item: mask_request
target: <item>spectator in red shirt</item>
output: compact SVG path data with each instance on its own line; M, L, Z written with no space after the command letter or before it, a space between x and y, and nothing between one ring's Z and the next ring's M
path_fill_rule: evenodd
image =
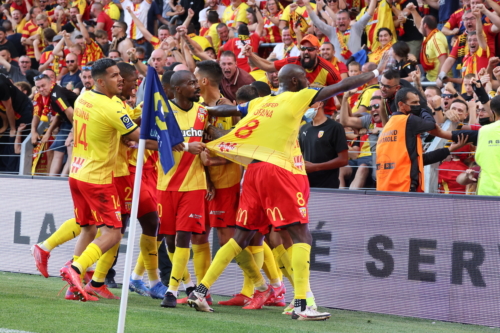
M346 65L335 57L335 50L333 44L329 42L324 42L321 46L319 50L320 52L320 56L331 63L339 72L342 79L344 79L348 77L348 69Z
M221 53L225 51L231 51L235 54L237 62L237 66L247 72L251 71L250 65L248 63L248 59L244 52L242 52L245 45L250 45L252 48L252 52L257 53L258 51L260 40L260 35L262 31L263 27L262 20L258 24L256 31L250 35L250 33L246 24L240 24L238 28L238 37L232 38L219 49Z
M439 167L438 178L438 188L440 193L451 194L455 194L466 195L466 186L459 184L456 180L459 175L468 169L466 165L455 155L449 155L443 162Z
M91 8L91 15L95 18L97 19L97 23L95 27L95 30L103 30L107 32L109 40L111 41L112 39L112 28L114 21L103 11L103 7L102 4L98 3L94 3Z

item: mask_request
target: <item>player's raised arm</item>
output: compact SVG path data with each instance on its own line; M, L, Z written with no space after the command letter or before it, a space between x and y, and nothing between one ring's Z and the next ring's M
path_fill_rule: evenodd
M371 72L365 73L344 79L341 82L322 88L311 103L313 104L319 101L323 101L343 92L357 88L366 83L383 72L389 59L389 53L385 52L381 60L377 69Z
M219 117L244 116L244 115L238 108L238 106L232 105L228 105L222 104L224 105L220 105L209 107L205 107L208 112L209 115L215 117Z

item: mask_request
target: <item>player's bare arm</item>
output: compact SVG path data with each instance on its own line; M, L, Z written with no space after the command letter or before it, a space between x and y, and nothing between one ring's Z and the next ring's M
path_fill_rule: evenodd
M209 115L213 117L221 117L242 116L241 112L237 111L237 106L233 105L222 104L216 106L206 107L206 111L207 110Z

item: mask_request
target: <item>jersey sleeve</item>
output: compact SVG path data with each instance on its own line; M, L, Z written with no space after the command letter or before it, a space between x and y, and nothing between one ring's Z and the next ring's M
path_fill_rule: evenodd
M7 82L5 81L9 80L3 75L1 75L0 78L0 86L1 86L6 88L0 89L0 101L5 101L9 100L12 96L11 97L9 86Z
M125 135L130 133L139 127L137 126L126 112L120 111L122 112L104 112L110 126L116 129L121 135Z
M312 103L312 102L321 89L313 88L305 88L293 94L292 100L289 105L297 106L291 111L301 116L303 116L307 109Z
M66 109L67 109L72 106L71 105L66 95L61 91L63 89L58 89L58 90L51 94L51 100L57 105L60 110L57 110L64 113Z
M338 67L340 74L348 73L348 69L346 65L343 62L339 61L338 63Z
M256 33L252 33L250 36L252 48L254 53L257 53L259 48L260 40L260 36Z
M287 21L291 20L290 19L290 9L288 5L283 11L282 16L281 14L280 20Z
M454 44L450 53L449 56L455 59L458 58L458 49L459 39L457 39Z
M251 102L248 102L240 104L237 106L237 110L241 113L241 117L244 118L248 113L249 103Z

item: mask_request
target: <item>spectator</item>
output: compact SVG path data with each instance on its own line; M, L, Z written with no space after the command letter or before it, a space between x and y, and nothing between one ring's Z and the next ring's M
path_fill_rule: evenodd
M15 86L20 90L27 96L31 96L32 92L32 89L30 84L26 82L22 81L15 83Z
M113 31L112 36L112 41L110 47L111 50L115 50L119 51L120 55L125 62L129 62L129 57L126 51L134 47L134 44L131 39L127 38L126 32L127 30L127 26L125 22L114 22L112 26Z
M89 34L88 31L83 22L80 14L78 14L77 17L79 28L82 34L76 37L75 40L82 48L83 55L80 64L81 66L85 66L89 62L93 62L104 57L103 53L97 42L92 39Z
M145 39L152 45L154 50L160 48L162 42L166 40L170 35L169 29L167 25L163 25L158 28L158 37L153 35L144 25L134 13L131 8L132 7L127 7L126 9L137 28L141 31Z
M457 182L457 177L468 169L466 165L455 155L450 155L443 161L439 167L438 176L438 193L465 195L466 193L466 186L461 184Z
M295 44L291 36L289 28L285 28L281 30L281 38L282 42L275 45L270 57L275 58L278 60L291 57L296 57L300 56L300 51Z
M71 41L75 41L76 37L81 34L81 32L78 23L78 18L77 20L78 15L80 15L79 9L76 7L71 7L69 10L69 22L62 26L59 30L61 31L65 31L71 35Z
M209 11L213 11L217 12L218 16L219 17L223 17L226 7L220 4L218 4L218 0L207 0L206 3L207 7L200 11L199 16L199 21L201 28L204 28L209 29L211 25L207 18L207 14Z
M22 123L26 124L30 123L33 112L33 105L27 96L20 91L10 80L7 76L0 74L0 98L0 111L3 115L0 119L3 122L0 125L0 133L5 133L9 128L9 135L5 135L0 138L0 156L7 156L0 158L0 171L17 173L19 170L19 158L16 156L8 156L8 155L14 155L14 143L18 126Z
M30 10L30 20L25 24L23 28L22 33L21 43L26 46L26 55L31 59L32 63L32 68L38 68L38 63L35 58L33 43L35 39L41 39L41 30L36 21L35 17L41 13L40 7L33 6ZM43 48L43 44L39 44L39 50L41 51Z
M251 83L251 87L252 86L257 90L259 97L263 97L266 96L271 95L271 90L269 86L269 85L264 82L260 81L255 81Z
M95 30L103 30L107 32L110 42L113 38L112 29L114 21L109 17L103 9L103 5L100 3L93 3L91 9L91 16L95 19L97 23L95 27ZM125 32L124 30L124 34L125 36Z
M14 83L18 82L23 81L27 82L26 76L22 74L20 67L15 65L11 58L8 50L2 50L0 53L0 72L10 77ZM20 58L26 61L25 57Z
M95 35L95 41L98 43L102 50L104 55L107 57L108 56L111 43L109 39L108 34L103 30L96 30Z
M282 35L279 28L280 22L280 17L283 11L283 8L281 4L278 0L268 0L266 3L266 7L263 11L264 21L264 30L265 34L262 39L264 43L280 43L282 40ZM281 32L284 30L282 28Z
M134 47L142 46L146 49L146 53L150 54L152 50L149 49L150 45L146 43L145 44L146 40L142 31L138 29L137 25L134 25L132 17L128 10L124 10L124 22L126 23L125 32L128 38L129 38L133 41ZM121 2L122 8L127 9L127 6L131 8L133 13L138 19L144 27L148 28L148 13L151 6L151 0L139 0L132 2L132 0L125 0Z
M245 51L249 59L250 63L256 67L260 68L267 72L278 71L286 64L296 64L303 67L306 71L306 75L309 83L318 86L324 86L333 84L340 81L340 73L328 62L324 59L318 56L319 42L317 38L313 35L306 35L301 42L301 55L298 57L292 57L280 60L273 63L258 56L250 51L250 47L246 45ZM333 99L329 99L324 106L325 114L331 116L336 109L334 103Z
M395 98L397 91L403 88L407 88L414 91L418 95L420 99L420 107L426 107L427 103L426 98L411 85L408 81L400 79L399 71L395 70L387 70L382 76L379 83L382 97L383 97L387 113L391 115L398 110L397 105Z
M221 21L226 24L228 28L237 28L243 23L248 25L248 20L246 17L246 9L250 7L245 3L240 0L231 0L231 5L226 8L221 18Z
M474 92L472 86L472 80L476 79L476 75L475 73L471 73L464 76L464 78L463 85L465 89L465 91L461 96L464 100L468 102L474 98Z
M352 110L353 113L369 113L369 107L371 104L372 97L374 93L380 89L380 87L377 76L365 84L365 86L361 87L362 91L357 98L357 101L354 106ZM373 63L365 63L362 68L362 73L366 73L377 69L377 65Z
M320 52L320 56L331 63L334 68L336 68L339 73L340 73L341 79L344 79L348 77L348 69L346 65L342 62L339 61L334 55L335 53L333 44L329 42L323 42L319 50Z
M19 57L18 52L14 44L8 40L7 35L7 31L4 27L0 27L0 51L5 50L7 50L12 58L16 59Z
M310 11L306 7L311 7L313 11L316 7L316 4L310 4L308 0L297 0L297 1L285 7L281 16L280 21L279 28L282 29L289 26L292 37L295 38L294 27L299 28L302 33L306 33L309 29L312 24Z
M401 28L398 35L398 40L404 42L408 45L410 49L410 53L414 55L417 59L419 57L421 50L422 43L423 37L419 30L420 24L418 24L421 18L417 10L418 6L417 0L410 0L406 1L399 1L399 5L401 10L400 15L397 15L400 20L400 26ZM414 16L411 18L409 17Z
M26 51L24 47L21 42L22 34L15 31L14 31L12 23L9 21L5 21L2 23L2 27L6 30L7 39L15 48L19 56L27 54L26 53Z
M66 57L65 61L67 65L68 73L61 78L60 85L71 91L72 91L77 84L81 83L80 75L81 73L78 66L78 58L74 53L69 53Z
M24 16L26 15L22 15L21 11L17 10L11 10L11 15L10 19L8 16L8 18L12 25L12 29L13 29L15 33L17 33L21 34L24 27L27 21L27 17Z
M236 57L233 52L229 51L224 51L220 57L220 64L223 71L224 76L222 80L220 89L224 97L232 101L236 101L236 91L241 87L250 84L255 81L252 76L242 69L237 66Z
M217 25L217 32L219 41L218 45L213 44L218 53L224 44L225 45L229 40L230 39L229 34L229 30L228 26L224 23L221 23Z
M250 66L248 63L248 59L243 51L243 48L248 45L252 47L252 52L257 53L258 51L260 40L260 33L262 30L262 22L260 22L258 30L250 35L247 25L243 24L239 25L238 30L238 38L232 38L225 44L220 48L219 52L231 51L235 56L237 60L237 66L245 71L249 73L251 71Z
M63 55L57 52L55 53L53 52L58 44L61 44L58 49L60 50L64 42L62 35L55 35L55 31L51 29L46 29L44 32L44 36L47 43L51 42L40 56L38 51L35 47L35 55L40 64L39 70L43 72L45 69L49 69L53 70L56 75L58 82L68 71L67 66ZM38 40L34 41L34 45L38 45Z
M350 127L356 130L363 130L367 133L361 136L360 141L360 152L356 159L351 157L346 167L341 168L340 173L340 179L341 187L345 187L346 180L351 178L354 168L357 168L355 176L349 187L350 190L363 188L367 179L371 172L374 162L373 156L376 149L376 142L384 124L387 120L382 121L382 110L383 106L380 91L377 91L378 94L371 97L370 104L368 107L369 114L364 114L360 117L354 117L349 115L346 99L349 97L350 92L345 92L340 115L340 123L345 127Z
M410 51L410 49L407 43L403 41L399 41L392 45L393 55L394 59L396 60L395 69L399 70L401 78L406 80L412 83L412 77L409 75L418 68L416 68L416 63L408 58Z
M83 66L80 74L81 82L82 83L77 83L75 86L75 91L76 89L80 90L74 92L81 94L88 90L92 89L93 85L94 85L94 81L91 75L91 68L92 68L89 63L87 66Z
M219 35L218 35L217 31L217 27L219 24L219 17L216 11L210 11L207 16L207 21L209 25L208 29L203 28L200 31L200 35L205 37L210 43L213 47L216 47L216 54L219 47L220 41Z
M378 64L381 59L383 54L391 48L393 44L393 35L390 29L383 27L377 31L377 40L376 47L372 47L370 53L369 51L368 58L369 62L374 62L372 63Z
M340 124L324 115L323 102L318 102L310 106L309 117L313 119L312 122L302 126L299 132L299 141L301 150L304 158L306 171L309 181L311 187L328 188L339 188L339 169L348 163L348 152L347 142L344 129Z
M336 27L329 26L318 17L311 6L306 5L307 11L313 22L329 39L334 46L335 52L335 57L346 64L352 55L361 49L361 37L367 24L373 16L377 5L377 0L370 0L370 3L366 13L361 16L355 23L351 25L350 14L346 11L340 11L337 15Z

